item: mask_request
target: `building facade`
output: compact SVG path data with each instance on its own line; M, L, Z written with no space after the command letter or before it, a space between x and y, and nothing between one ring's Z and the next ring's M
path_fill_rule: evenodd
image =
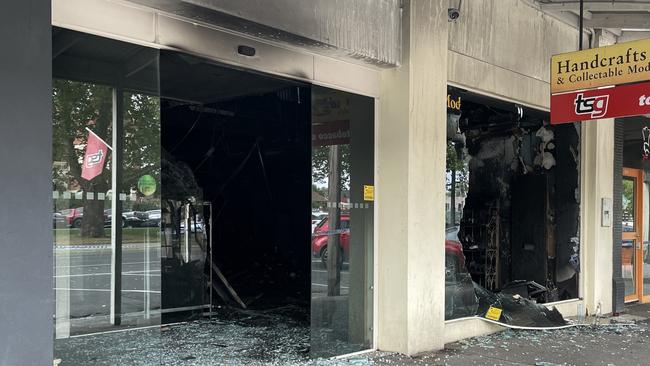
M449 250L443 241L460 242L473 280L494 291L515 280L534 280L546 288L543 302L570 317L582 309L601 314L623 311L626 260L618 241L624 208L617 206L623 157L614 120L600 120L559 129L548 127L550 55L578 50L578 29L569 20L544 13L536 1L516 0L463 2L458 20L449 21L449 3L423 0L342 1L239 1L57 0L3 5L1 28L6 51L0 72L3 114L1 166L3 213L0 217L0 239L5 252L0 261L1 364L49 364L57 355L53 345L74 335L165 323L164 309L204 309L206 297L173 303L187 288L145 276L131 290L128 276L165 270L165 257L186 264L212 256L212 241L167 248L161 242L176 240L172 231L165 232L166 201L179 201L174 208L184 212L177 234L188 237L197 226L212 228L213 221L189 218L198 198L215 212L228 201L271 212L252 229L238 223L259 220L233 210L214 227L265 232L260 237L290 237L298 243L312 242L309 255L291 245L275 244L274 254L294 270L295 284L277 287L283 296L305 296L310 307L313 353L316 335L344 326L345 352L334 351L325 338L319 344L325 356L371 349L413 354L442 348L446 343L502 329L469 313L454 313L448 276ZM67 124L84 105L65 102L65 94L91 95L96 113L81 121L71 135L79 152L91 145L85 127L111 147L113 158L105 168L103 185L71 176L88 158L80 152L71 159L60 138L72 128ZM201 152L182 145L190 138L194 147L203 142L190 131L210 115L238 162L231 168L232 178L246 171L250 178L230 186L231 176L217 177L220 189L212 191L198 167L221 152L219 134L208 129L196 135L217 135ZM326 212L336 233L319 245L298 228L303 208L288 209L290 200ZM101 237L92 244L105 248L106 282L77 281L71 268L97 265L82 253L91 238ZM185 202L164 170L186 160L197 181L182 187L192 200ZM226 122L240 114L276 127L242 132ZM583 38L593 46L615 43L616 38L605 30L589 31ZM234 286L234 295L225 280L222 296L240 304L258 296ZM240 266L246 266L248 251L223 249ZM130 260L130 249L144 242L144 260ZM288 135L279 133L278 121L293 121ZM98 215L100 235L92 235L91 213ZM288 224L282 230L264 221L267 216ZM237 269L221 263L225 277L234 277ZM321 248L345 248L325 259ZM248 157L260 155L256 168L249 168ZM76 227L73 210L86 210ZM145 165L146 147L157 151ZM289 187L276 183L294 175ZM307 263L286 259L306 255ZM162 111L144 116L145 107ZM141 211L150 211L147 217L131 218ZM603 204L613 199L613 212ZM95 301L100 310L85 308ZM89 288L105 295L85 294ZM287 163L299 168L284 172Z

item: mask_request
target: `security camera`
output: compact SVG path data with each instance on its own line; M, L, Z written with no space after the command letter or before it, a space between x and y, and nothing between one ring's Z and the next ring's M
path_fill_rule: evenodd
M460 10L457 8L449 8L448 11L449 22L450 21L454 22L459 18L460 14Z

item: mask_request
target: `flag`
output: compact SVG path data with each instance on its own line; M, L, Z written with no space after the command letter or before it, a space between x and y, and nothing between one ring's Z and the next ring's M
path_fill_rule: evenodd
M106 159L107 153L110 148L105 142L94 133L88 129L88 135L86 149L83 161L81 177L89 181L102 173Z

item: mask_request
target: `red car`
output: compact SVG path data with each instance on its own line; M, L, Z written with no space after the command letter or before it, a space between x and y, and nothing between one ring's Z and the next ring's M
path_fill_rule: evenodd
M445 240L445 264L447 276L454 276L461 271L464 271L465 259L462 246L460 242L453 240ZM325 265L327 264L327 254L328 234L329 228L327 216L315 227L312 239L312 255L316 258L320 258L322 263ZM342 214L340 218L341 222L341 231L335 234L340 235L340 244L342 251L343 261L347 261L349 257L349 249L350 221L349 214Z
M69 227L77 228L81 227L83 216L83 207L78 207L80 208L76 208L66 209L61 211L61 215L63 215L66 223Z
M329 226L328 224L329 220L327 216L315 227L312 239L312 255L317 258L321 258L322 264L327 265L327 254L328 236ZM349 257L349 234L350 236L349 214L342 214L340 217L341 224L340 238L340 245L342 249L343 261L347 261Z

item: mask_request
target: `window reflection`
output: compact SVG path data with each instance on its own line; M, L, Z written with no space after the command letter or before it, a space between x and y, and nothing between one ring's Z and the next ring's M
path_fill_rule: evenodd
M314 86L312 93L312 244L312 304L311 353L313 357L324 357L353 352L369 348L372 344L373 212L374 167L373 112L373 99Z

